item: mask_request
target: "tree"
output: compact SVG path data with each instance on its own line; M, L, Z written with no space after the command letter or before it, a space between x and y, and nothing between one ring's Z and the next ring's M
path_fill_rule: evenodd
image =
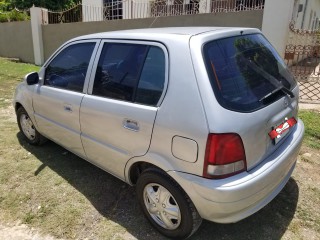
M9 5L11 9L15 8L15 7L19 9L26 9L31 7L34 5L37 7L43 7L52 10L59 10L71 7L72 6L78 1L75 0L5 0L3 1Z
M9 4L10 3L8 3L4 0L0 0L0 12L3 11L7 11Z

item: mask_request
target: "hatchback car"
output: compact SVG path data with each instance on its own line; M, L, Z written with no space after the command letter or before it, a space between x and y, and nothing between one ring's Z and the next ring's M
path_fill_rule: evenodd
M191 27L182 28L143 29L102 33L84 36L73 39L64 44L49 58L38 73L30 73L16 89L14 103L19 127L29 143L38 145L49 139L131 185L136 185L137 197L145 216L158 231L170 238L186 238L195 232L203 219L221 223L233 223L252 215L271 201L283 188L292 174L303 138L304 124L297 118L299 93L298 85L281 58L259 30L244 28Z

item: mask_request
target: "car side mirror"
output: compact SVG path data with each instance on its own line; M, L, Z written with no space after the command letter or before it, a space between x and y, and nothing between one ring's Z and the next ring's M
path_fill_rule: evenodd
M25 76L25 79L28 85L33 85L38 83L39 81L39 76L37 72L33 72L28 74Z

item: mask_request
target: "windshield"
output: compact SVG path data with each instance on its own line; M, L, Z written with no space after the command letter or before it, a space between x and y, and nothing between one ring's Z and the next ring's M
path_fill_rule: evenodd
M285 95L285 91L277 91L283 87L289 90L296 86L296 82L284 62L275 50L265 38L260 34L245 35L216 40L206 43L203 50L206 66L212 87L219 102L225 108L236 111L245 112L252 112L272 103Z

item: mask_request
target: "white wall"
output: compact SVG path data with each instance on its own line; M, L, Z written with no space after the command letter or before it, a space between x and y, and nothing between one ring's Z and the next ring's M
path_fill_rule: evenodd
M294 12L293 16L293 20L295 21L295 28L300 29L313 30L318 29L319 25L316 26L316 21L317 17L319 20L320 16L320 0L295 0L297 1L297 5L301 4L304 6L303 7L302 11L298 13L296 8L295 14Z
M307 21L305 21L304 29L314 30L319 28L319 24L318 23L316 27L316 19L319 19L320 17L320 0L309 0L309 3L306 10L306 17ZM313 16L311 16L311 13L313 13ZM318 20L317 22L319 22Z
M292 18L293 9L294 1L292 0L265 0L265 5L263 19L262 27L262 31L281 56L284 57L285 49L288 37L289 31L289 24Z
M103 21L103 0L82 0L82 6L83 18L83 22L99 21Z

